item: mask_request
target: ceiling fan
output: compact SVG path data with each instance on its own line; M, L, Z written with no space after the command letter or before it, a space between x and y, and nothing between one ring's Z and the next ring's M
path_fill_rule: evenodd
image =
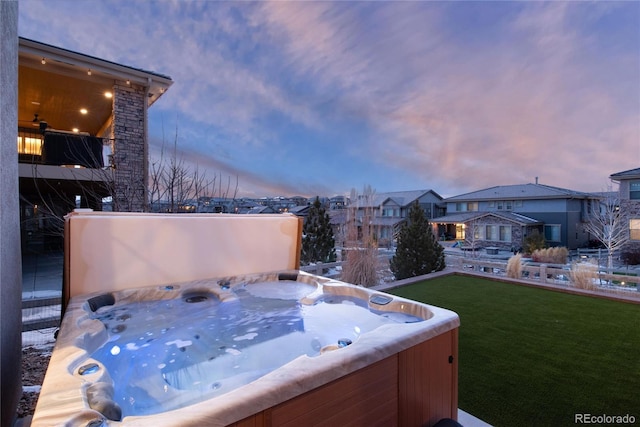
M47 122L44 119L40 118L38 113L34 113L34 117L32 121L33 125L35 126L39 126L40 131L43 132L48 126Z

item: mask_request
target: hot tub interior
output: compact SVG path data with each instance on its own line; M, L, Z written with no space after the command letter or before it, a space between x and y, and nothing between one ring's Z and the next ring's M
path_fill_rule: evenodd
M370 295L336 282L321 284L309 275L282 274L273 277L258 277L240 280L222 279L139 289L135 293L119 292L100 295L90 298L85 306L87 314L85 322L100 322L99 337L87 351L87 359L78 361L73 367L75 375L115 385L112 399L119 409L112 408L109 417L118 418L134 415L148 415L175 409L220 395L255 380L301 356L315 357L325 352L337 350L358 341L360 336L383 325L420 322L430 315L426 312L408 313L409 304L394 305L392 297L379 293Z

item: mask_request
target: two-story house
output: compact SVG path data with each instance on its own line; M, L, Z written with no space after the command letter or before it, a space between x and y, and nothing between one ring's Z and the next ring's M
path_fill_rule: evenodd
M147 109L163 95L173 82L166 76L23 38L18 39L18 135L20 208L24 249L37 249L47 237L60 241L59 227L62 223L61 217L76 207L86 207L100 210L102 199L110 196L114 210L129 211L147 210L148 165Z
M599 198L595 195L536 183L498 186L488 188L444 199L446 206L446 215L432 220L438 224L438 233L461 240L472 241L478 247L495 247L510 250L522 248L526 237L532 233L543 233L548 246L563 246L573 249L586 245L590 236L583 228L591 207Z
M380 246L388 246L392 244L402 225L406 220L411 205L416 202L422 207L426 217L430 220L444 212L441 202L443 198L433 190L414 190L406 191L376 193L371 197L360 196L350 202L346 209L334 209L329 212L337 241L341 241L345 233L346 222L351 210L355 211L356 221L361 222L365 216L370 217L370 225Z
M618 184L620 210L624 218L628 220L629 234L629 241L625 246L634 250L640 250L640 168L615 173L610 175L610 179Z

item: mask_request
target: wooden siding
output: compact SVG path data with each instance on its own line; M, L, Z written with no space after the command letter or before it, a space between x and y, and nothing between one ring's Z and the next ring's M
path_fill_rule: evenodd
M233 427L294 427L303 426L326 427L356 427L365 426L393 427L397 426L408 427L432 426L442 418L457 419L458 391L458 329L454 329L332 382L234 424Z

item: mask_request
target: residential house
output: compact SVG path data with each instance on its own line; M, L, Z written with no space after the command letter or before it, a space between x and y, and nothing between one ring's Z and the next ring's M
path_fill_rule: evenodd
M111 197L113 210L142 211L147 209L148 165L148 150L147 111L166 91L174 82L166 76L23 38L18 39L18 134L20 211L22 228L23 248L37 250L49 235L60 242L61 217L76 207L86 207L100 210L102 199Z
M596 195L535 183L492 187L444 199L447 215L433 219L438 225L439 235L471 242L478 247L494 247L510 250L521 249L527 236L537 232L542 233L548 246L562 246L573 249L586 245L589 240L589 235L584 229L584 224L592 207L599 200Z
M629 222L629 242L625 246L634 250L640 250L640 168L628 170L609 175L611 180L618 183L620 209L624 216Z
M300 205L289 208L288 212L293 214L304 219L308 216L311 205L306 204L308 205Z
M329 209L332 210L339 209L343 209L349 204L349 200L348 197L342 195L338 195L331 198L330 197L329 204Z
M417 202L422 208L427 218L431 219L444 212L441 203L443 198L433 190L414 190L412 191L404 191L380 193L374 193L372 197L359 196L356 200L351 200L347 211L355 211L356 222L361 223L366 216L370 216L370 224L374 230L375 236L380 246L389 246L393 244L402 225L406 220L411 205ZM335 236L346 236L346 222L349 215L342 209L331 209L330 214Z
M242 212L242 213L249 214L269 214L278 213L270 206L266 206L258 205L247 210Z

